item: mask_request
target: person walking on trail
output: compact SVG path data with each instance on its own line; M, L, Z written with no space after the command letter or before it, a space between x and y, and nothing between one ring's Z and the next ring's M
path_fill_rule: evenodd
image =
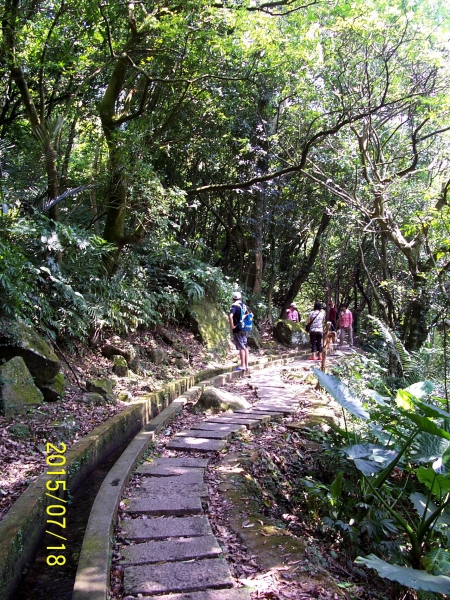
M333 300L330 300L328 304L328 321L331 322L331 329L332 331L336 331L337 318L337 311L335 307L334 302Z
M240 325L242 316L243 306L241 293L236 291L232 295L233 303L230 310L229 317L229 321L231 333L236 348L239 352L240 360L240 366L235 369L238 371L248 371L249 350L247 336L247 331L240 329Z
M342 346L347 334L349 339L349 346L352 347L353 345L353 316L351 312L348 308L348 304L342 304L339 318L340 334L339 346Z
M308 315L308 324L310 325L309 332L312 354L309 360L322 360L322 343L324 323L327 314L322 309L322 303L315 301L314 308ZM316 359L316 353L318 354Z
M299 321L299 313L298 315L297 307L295 303L291 303L289 308L287 309L286 310L286 319L298 323Z

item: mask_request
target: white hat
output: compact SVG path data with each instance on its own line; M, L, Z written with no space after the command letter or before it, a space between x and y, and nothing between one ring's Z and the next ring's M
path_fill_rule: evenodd
M235 291L234 293L233 291L232 298L234 300L240 300L242 297L241 293L239 291Z

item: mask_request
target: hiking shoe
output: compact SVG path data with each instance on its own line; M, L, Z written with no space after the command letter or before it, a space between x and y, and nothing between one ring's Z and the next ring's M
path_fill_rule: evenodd
M237 371L246 371L246 369L241 367L238 367L234 370Z

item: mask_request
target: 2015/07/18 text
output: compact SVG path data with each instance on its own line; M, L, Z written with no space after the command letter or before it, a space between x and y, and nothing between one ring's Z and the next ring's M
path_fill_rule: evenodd
M66 507L67 501L54 493L66 492L66 483L65 479L51 479L46 482L46 496L59 502L50 504L46 507L47 519L47 527L51 524L60 528L60 534L66 527ZM52 470L66 464L66 458L64 454L67 448L65 444L62 442L56 445L49 443L46 444L46 463L50 469L45 473L50 476L60 475L61 477L66 475L66 469ZM65 551L67 546L63 543L57 544L59 540L67 541L67 538L46 528L46 533L56 538L55 545L47 546L47 551ZM63 566L66 562L66 557L61 554L49 554L46 559L48 566Z

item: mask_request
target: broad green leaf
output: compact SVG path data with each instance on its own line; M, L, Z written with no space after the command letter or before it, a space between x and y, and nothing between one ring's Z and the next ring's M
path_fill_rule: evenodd
M418 399L428 396L432 391L435 385L431 381L427 381L418 382L413 384L404 389L408 392L413 396Z
M450 434L446 431L438 426L432 421L429 418L421 416L415 413L410 411L402 410L403 414L417 425L421 431L427 432L445 439L450 440Z
M364 419L369 419L370 415L364 408L360 400L355 397L347 386L336 377L327 374L316 368L312 369L319 382L322 387L345 409L355 416Z
M441 459L443 465L446 466L446 460L450 462L450 441L423 431L416 438L413 444L411 457L413 458L415 462L428 463Z
M343 472L339 471L337 476L333 482L330 489L330 492L333 499L340 499L342 491L343 483Z
M367 445L357 444L351 446L343 447L342 450L350 459L364 458L370 456L373 450Z
M373 475L378 472L380 472L383 468L383 466L373 461L365 459L354 459L354 464L364 475L368 477Z
M430 500L423 494L417 492L410 494L410 499L415 509L422 519L426 508L426 517L427 519L433 515L438 508L436 504ZM436 523L450 525L450 515L444 512L437 518Z
M446 575L450 573L450 552L448 549L440 548L436 548L427 553L423 558L423 562L428 572L442 574Z
M381 577L397 582L404 586L419 590L429 591L441 594L450 594L450 577L442 575L435 576L430 574L425 571L390 564L370 553L366 558L362 557L357 557L355 563L375 569Z
M441 474L436 474L434 470L430 468L420 467L416 473L418 480L426 486L431 492L435 496L440 498L450 492L450 474L445 475Z
M439 418L450 419L450 413L434 405L430 405L430 404L413 399L413 401L416 405L420 407L427 417L435 418Z
M442 455L442 464L443 466L447 471L450 470L450 443L445 450Z
M379 393L374 390L369 390L366 395L373 400L378 404L381 406L387 406L387 402L390 398L380 395Z
M398 407L410 411L414 411L415 407L410 393L405 390L397 390L397 394L395 399Z

